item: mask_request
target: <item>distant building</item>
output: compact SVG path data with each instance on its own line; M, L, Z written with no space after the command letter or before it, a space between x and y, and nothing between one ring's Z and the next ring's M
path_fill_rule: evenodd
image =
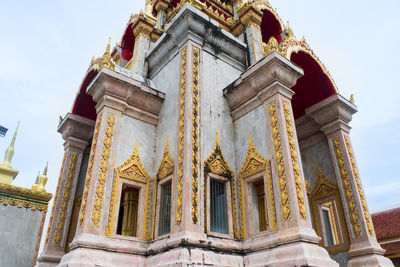
M247 266L393 266L377 241L361 184L350 137L350 122L357 109L352 96L349 100L339 94L332 77L304 39L297 39L289 26L285 25L267 1L182 0L171 1L146 1L145 12L130 17L120 42L112 49L109 43L103 56L92 60L74 101L72 111L63 118L58 129L64 140L65 152L44 250L39 259L39 266Z
M396 208L372 214L371 216L374 224L376 236L378 241L385 250L385 256L391 259L396 267L400 266L400 208Z
M36 263L42 232L47 210L48 204L53 194L45 192L45 186L47 179L47 165L42 176L38 176L36 182L31 189L24 188L12 185L12 183L19 171L12 168L11 163L13 156L18 127L17 127L10 145L6 151L3 163L0 166L0 262L0 266L9 267L34 266Z

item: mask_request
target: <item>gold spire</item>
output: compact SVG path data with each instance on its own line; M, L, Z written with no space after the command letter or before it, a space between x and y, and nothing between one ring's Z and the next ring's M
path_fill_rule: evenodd
M13 179L15 178L19 171L12 168L10 164L14 154L14 147L19 126L19 121L13 137L10 145L7 149L5 154L3 163L1 164L0 165L0 183L11 184Z
M38 186L40 177L40 171L39 171L37 176L36 179L36 180L33 186L32 185L32 190L37 191L38 190Z
M45 191L45 186L47 182L48 179L47 174L48 167L48 163L47 161L46 166L41 177L40 177L38 181L38 185L37 190L40 191Z

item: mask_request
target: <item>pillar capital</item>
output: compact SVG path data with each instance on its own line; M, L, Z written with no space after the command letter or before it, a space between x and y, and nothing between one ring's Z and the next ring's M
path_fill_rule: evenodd
M65 141L64 146L66 150L69 147L74 147L79 149L84 150L93 134L94 124L95 126L95 121L91 120L75 114L68 113L64 118L58 127L58 131L62 136Z
M154 5L155 10L158 12L161 10L164 11L168 8L169 2L165 0L157 0Z
M238 15L241 22L247 27L251 25L252 24L257 26L260 27L262 19L262 12L261 12L251 5L244 5L238 9L237 12Z
M349 101L339 94L335 94L316 104L306 109L306 115L314 119L316 123L320 125L322 131L327 135L328 135L338 130L342 130L348 133L351 128L348 124L351 120L353 114L357 112L357 107Z
M152 33L153 29L156 24L156 18L153 17L145 13L140 13L139 17L136 21L132 26L132 29L134 34L136 38L142 35L148 38L149 38L151 33Z

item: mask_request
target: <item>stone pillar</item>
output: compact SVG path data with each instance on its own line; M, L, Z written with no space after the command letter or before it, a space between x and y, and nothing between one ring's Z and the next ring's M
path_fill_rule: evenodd
M242 75L233 85L235 89L225 92L228 102L232 109L232 114L234 118L263 104L267 120L265 126L269 134L267 143L272 144L269 148L272 161L274 192L274 197L279 230L276 234L274 243L265 238L265 243L271 242L268 248L272 250L273 257L256 263L271 266L338 266L330 257L326 250L318 245L320 239L312 228L311 217L306 193L305 182L291 103L294 92L290 89L303 74L301 69L276 52L272 52ZM248 255L244 261L253 262L257 256Z
M380 246L376 238L371 218L367 206L365 197L361 183L357 166L349 134L351 128L348 123L351 121L353 114L357 111L356 106L341 96L336 94L314 105L306 110L306 115L312 118L321 126L321 130L327 137L332 158L334 163L336 176L345 214L346 221L348 226L351 245L349 252L351 259L348 263L348 266L393 266L391 261L383 256L384 251Z
M237 11L240 20L245 27L244 31L248 46L248 61L247 63L249 67L254 64L258 61L263 58L262 44L261 27L262 13L250 5L245 5L240 8Z
M69 113L60 124L58 130L62 135L63 139L65 140L64 145L65 152L55 197L54 201L44 248L43 252L38 260L40 266L54 266L58 264L64 254L67 240L68 229L75 196L75 192L83 154L93 133L94 122L90 120L74 114Z
M143 76L147 76L147 65L145 61L146 57L146 54L150 47L151 39L151 34L156 23L156 19L153 17L142 12L137 20L133 25L132 28L135 38L134 50L133 54L132 63L132 68L133 72Z

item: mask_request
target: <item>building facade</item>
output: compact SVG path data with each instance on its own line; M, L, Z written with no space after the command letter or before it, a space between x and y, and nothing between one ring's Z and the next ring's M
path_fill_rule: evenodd
M178 1L158 0L146 3L145 11L131 17L120 42L112 50L109 43L103 56L92 60L75 99L72 111L65 116L58 128L64 139L65 153L44 249L39 260L39 266L337 266L393 266L378 243L365 199L351 142L349 122L357 109L352 99L348 100L339 94L332 77L304 39L297 39L288 25L284 25L276 12L266 0L246 1L200 0Z

